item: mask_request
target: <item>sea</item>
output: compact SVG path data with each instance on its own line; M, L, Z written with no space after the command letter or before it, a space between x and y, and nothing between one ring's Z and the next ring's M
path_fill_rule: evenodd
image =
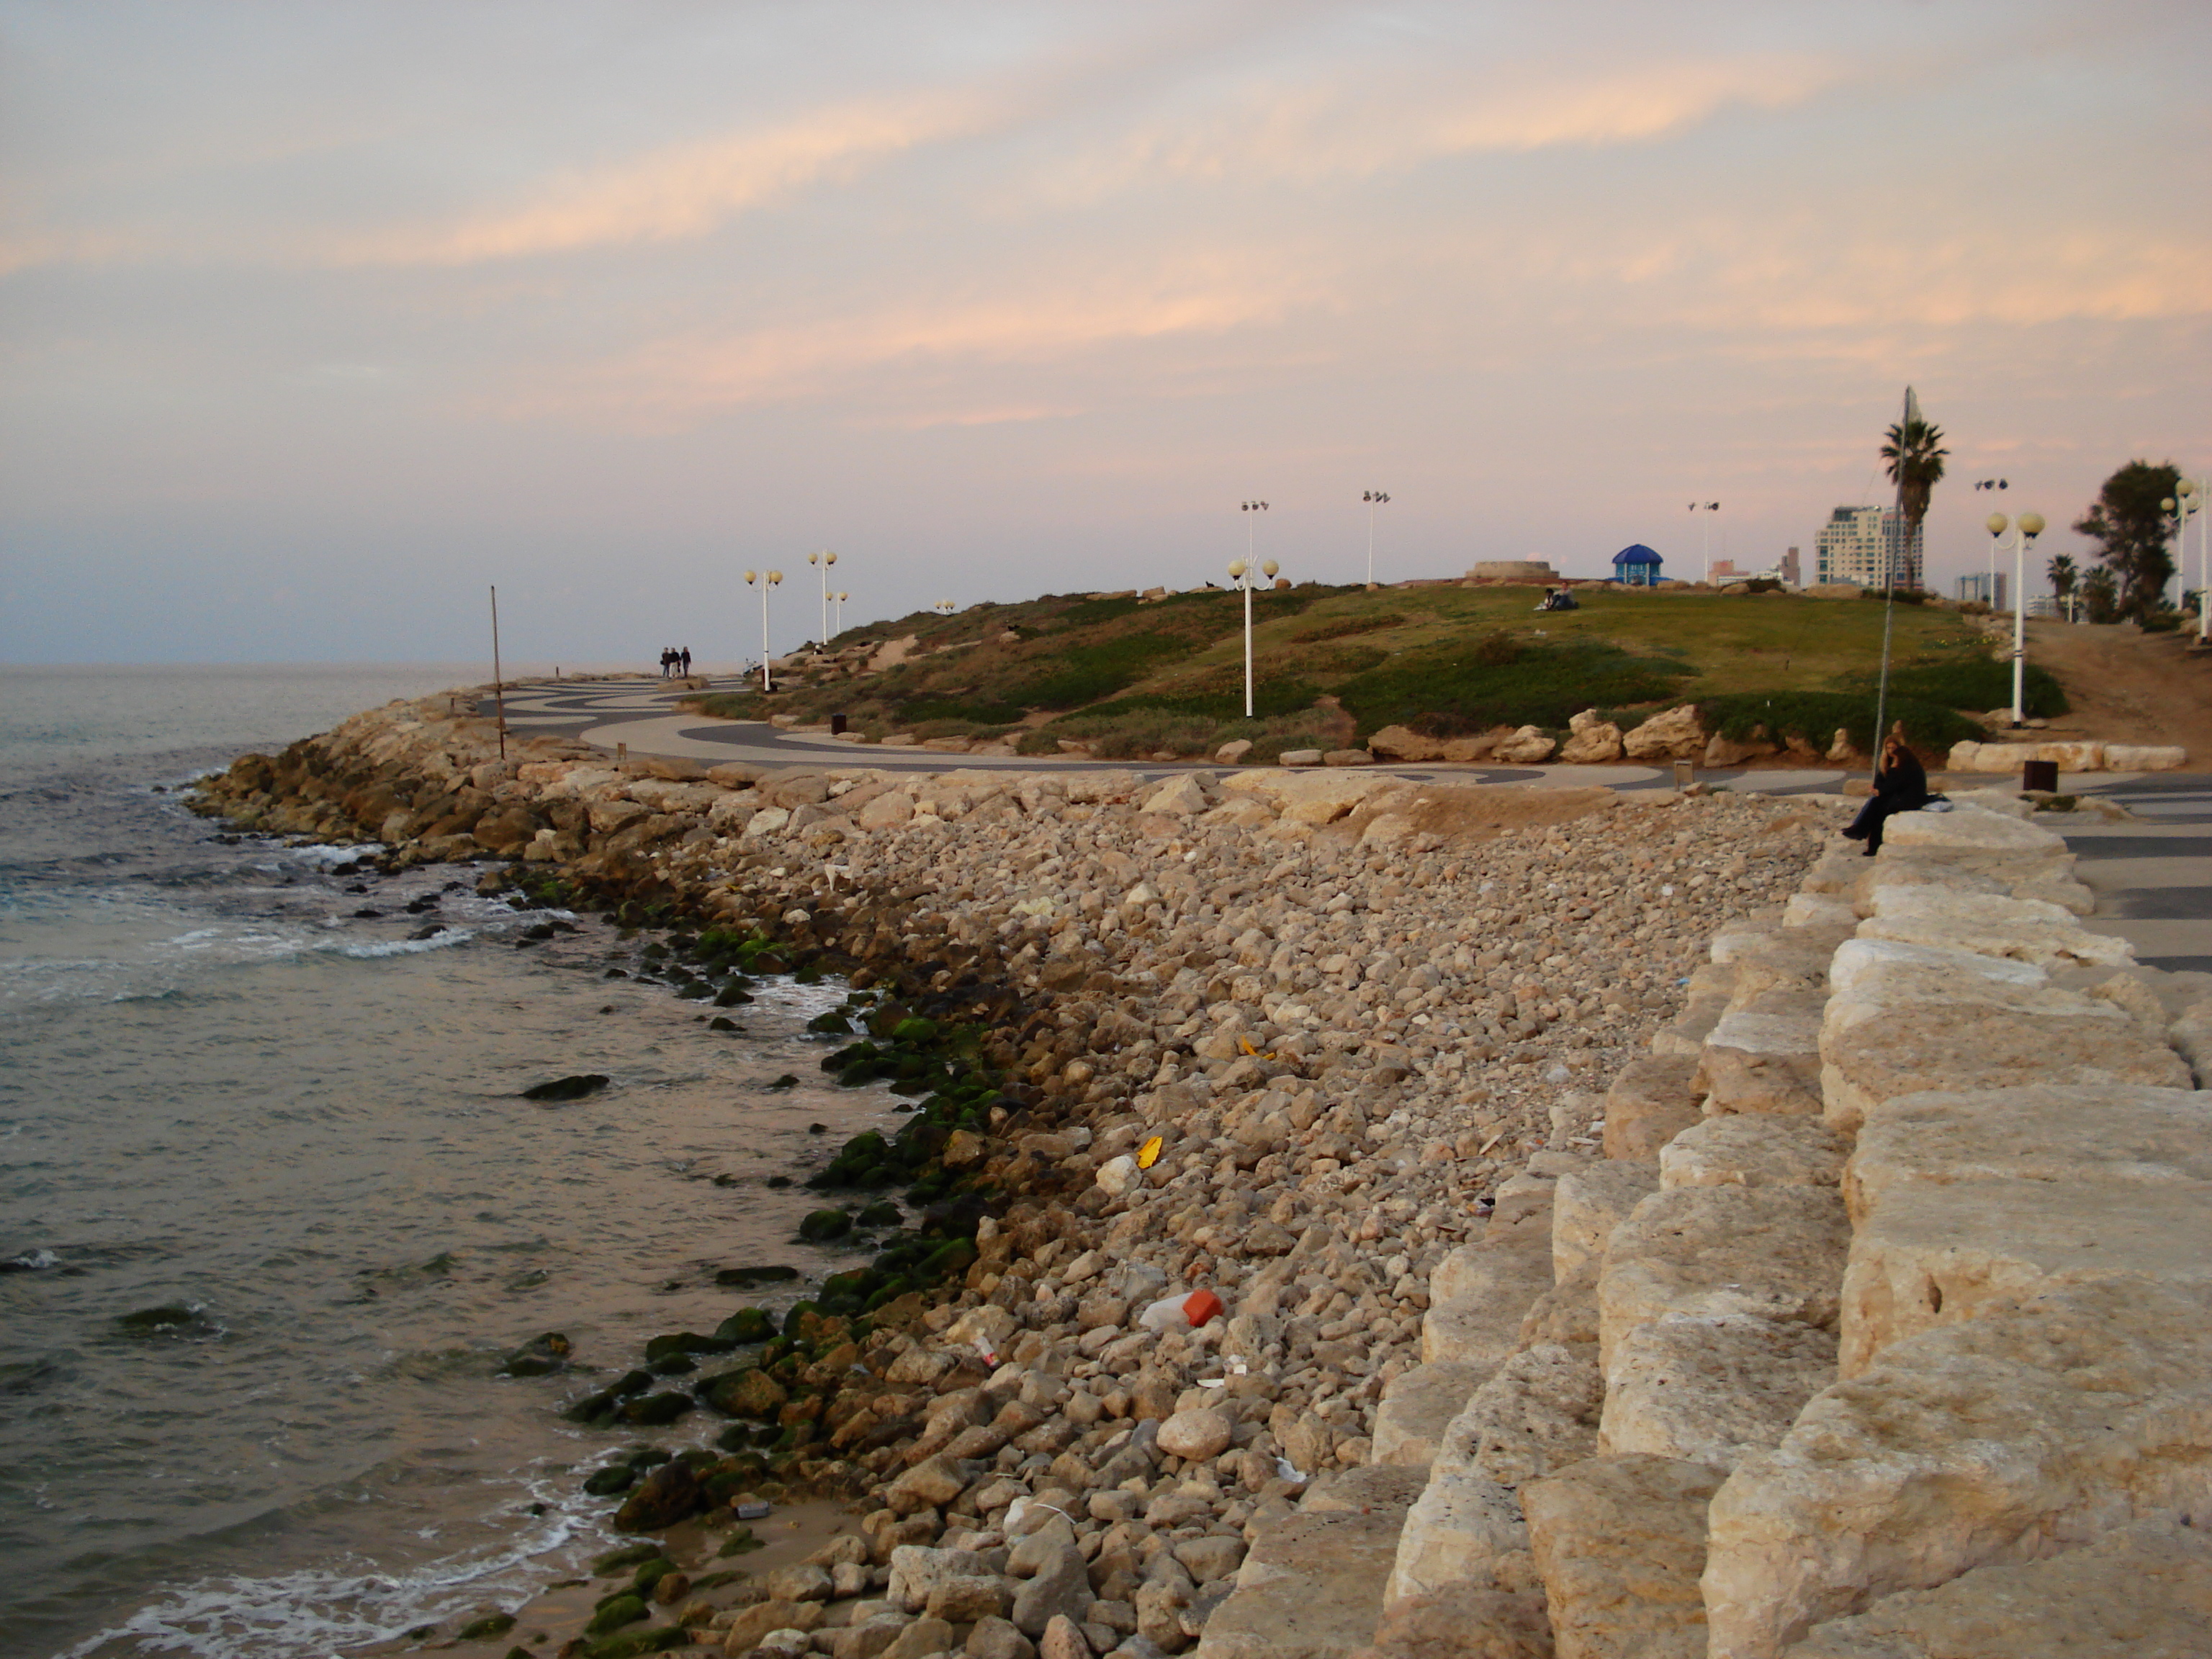
M470 665L0 668L0 1654L92 1659L160 1655L323 1659L493 1607L510 1609L607 1544L612 1500L582 1497L580 1475L641 1439L678 1448L713 1432L697 1419L625 1440L566 1424L560 1407L631 1364L654 1333L711 1328L755 1294L716 1286L718 1269L780 1263L813 1279L854 1261L793 1238L807 1190L786 1183L851 1133L893 1122L887 1093L827 1085L806 1021L843 1000L844 987L766 980L732 1032L650 977L644 945L593 916L522 911L477 893L476 867L427 867L388 878L359 862L362 849L234 835L185 809L185 786L246 750L273 751L361 709L486 678ZM498 1375L503 1353L556 1330L573 1345L570 1372L524 1380ZM613 1079L601 1094L557 1105L523 1099L532 1085L587 1072Z

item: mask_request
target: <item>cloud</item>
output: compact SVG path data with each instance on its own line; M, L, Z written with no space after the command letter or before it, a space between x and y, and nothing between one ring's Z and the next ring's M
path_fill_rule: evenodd
M337 239L319 249L319 261L331 264L453 266L601 247L687 240L708 235L745 211L788 197L812 184L848 181L872 163L924 145L982 130L996 118L986 105L971 96L933 95L832 106L770 128L663 148L631 161L575 173L549 185L531 206L483 213L455 223L409 227Z
M895 304L879 311L731 334L693 331L652 343L601 368L584 370L505 404L504 413L526 416L613 409L655 423L684 424L714 410L850 396L867 404L897 399L918 380L927 381L926 407L914 412L854 411L861 422L927 426L1063 417L1081 412L1060 381L1047 403L975 389L972 397L945 396L944 380L998 367L1058 365L1117 348L1164 339L1225 336L1242 329L1266 327L1334 303L1318 279L1200 261L1177 270L1130 280L1096 279L1085 289L1039 284L1030 295L983 297L929 305Z
M1371 74L1350 74L1330 82L1263 87L1206 115L1158 118L1108 145L1054 167L1041 191L1070 204L1168 179L1245 184L1275 181L1309 185L1402 173L1437 160L1478 154L1521 154L1554 148L1601 148L1656 141L1693 127L1731 106L1771 111L1800 103L1855 72L1840 60L1803 54L1765 54L1711 61L1644 62L1600 71L1522 70L1485 84L1395 76L1388 85Z

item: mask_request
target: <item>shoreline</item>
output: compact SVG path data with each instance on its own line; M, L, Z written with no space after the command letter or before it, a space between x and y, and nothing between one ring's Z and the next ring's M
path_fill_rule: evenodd
M501 768L488 722L444 718L442 696L360 716L272 761L245 757L210 783L204 807L261 831L383 840L400 863L520 853L519 875L586 884L620 921L667 921L682 909L732 931L763 926L792 957L915 1005L1000 986L1000 1013L1023 1012L974 1054L1012 1089L971 1127L949 1129L937 1161L995 1189L947 1298L865 1332L837 1372L860 1365L867 1382L810 1397L848 1448L888 1435L860 1458L794 1459L776 1474L868 1495L866 1557L821 1600L769 1599L904 1632L934 1618L890 1570L899 1544L936 1546L985 1559L1010 1545L1003 1516L1018 1497L1053 1504L1130 1555L1126 1583L1087 1560L1085 1651L1178 1651L1197 1638L1252 1538L1317 1476L1366 1467L1383 1389L1416 1362L1427 1269L1467 1237L1528 1155L1589 1139L1604 1083L1681 1004L1681 981L1721 923L1785 896L1823 837L1815 801L1457 787L1346 772L1138 781L1126 773L906 775L608 763L580 745L538 744ZM1197 1332L1157 1340L1129 1326L1133 1310L1170 1286L1215 1288L1228 1313ZM947 1626L1037 1623L1014 1577ZM1186 1458L1158 1437L1192 1412L1214 1420ZM818 1370L849 1325L781 1359ZM737 1599L672 1613L742 1625ZM1148 1170L1128 1157L1157 1133L1165 1146Z

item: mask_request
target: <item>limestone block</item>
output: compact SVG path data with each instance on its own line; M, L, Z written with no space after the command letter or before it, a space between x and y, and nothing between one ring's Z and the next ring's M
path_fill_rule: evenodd
M1948 852L1990 853L2031 856L2065 853L2064 837L2031 823L1967 805L1943 813L1917 811L1893 814L1884 825L1884 851L1925 848Z
M1848 896L1867 866L1861 848L1839 841L1823 854L1801 881L1801 893L1832 896Z
M1660 1187L1663 1191L1698 1187L1836 1187L1851 1149L1849 1139L1818 1118L1739 1114L1704 1119L1662 1149L1659 1158Z
M1837 1379L1837 1335L1801 1322L1742 1316L1671 1317L1636 1327L1623 1337L1613 1355L1600 1425L1600 1449L1611 1453L1643 1453L1731 1469L1749 1453L1778 1446L1808 1401Z
M1595 1453L1605 1386L1594 1346L1543 1343L1510 1356L1446 1428L1431 1470L1432 1478L1469 1468L1510 1488Z
M2050 877L2032 880L2022 880L2012 884L2010 890L2014 897L2036 899L2055 905L2077 918L2091 915L2095 908L2096 896L2094 890L2077 880L2063 877Z
M1813 1115L1821 1111L1819 1048L1821 1018L1816 1013L1784 1014L1733 1012L1724 1014L1707 1036L1691 1087L1704 1097L1703 1109L1707 1115L1736 1113Z
M1383 1599L1387 1606L1461 1582L1495 1583L1498 1576L1512 1577L1516 1554L1525 1562L1529 1542L1517 1494L1495 1480L1470 1468L1433 1471L1428 1485L1405 1515Z
M1908 945L1887 940L1855 939L1839 946L1831 961L1829 980L1832 998L1850 999L1868 994L1874 985L1905 970L1918 969L1943 979L1978 979L2023 987L2039 987L2049 983L2048 972L2035 964L1990 957L1954 948ZM1901 1000L1918 1000L1915 994Z
M1659 1170L1655 1163L1607 1159L1558 1178L1553 1208L1552 1255L1554 1282L1565 1282L1588 1266L1601 1265L1606 1243L1614 1227L1632 1212L1638 1201L1660 1188Z
M2109 1005L2082 998L2094 1010L2075 1017L2025 1013L1960 1001L1898 1007L1821 1038L1826 1120L1840 1129L1852 1132L1881 1102L1910 1094L1978 1091L2007 1088L2029 1074L2045 1085L2075 1087L2128 1083L2166 1089L2190 1087L2190 1070L2172 1048Z
M1416 1364L1386 1385L1374 1416L1372 1458L1376 1464L1425 1467L1432 1462L1446 1426L1462 1410L1489 1373L1480 1367L1447 1363Z
M1533 1303L1523 1316L1516 1346L1523 1350L1545 1342L1595 1344L1600 1333L1596 1295L1601 1263L1594 1257L1583 1262L1570 1278L1556 1280L1552 1289Z
M1936 855L1892 855L1885 848L1885 855L1872 861L1861 860L1863 867L1848 890L1856 918L1872 915L1880 897L1886 892L1921 887L2002 896L2010 895L2010 884L1996 876L1973 871L1949 859Z
M2088 1655L2126 1656L2128 1659L2203 1659L2212 1638L2212 1532L2160 1518L2123 1527L2081 1548L2030 1563L1978 1567L1935 1589L1909 1591L1885 1598L1861 1614L1815 1626L1804 1639L1784 1649L1789 1659L2077 1659Z
M1188 817L1205 812L1209 804L1203 788L1196 775L1187 773L1164 781L1146 799L1139 808L1140 812Z
M1955 949L2033 963L2042 966L2116 964L2133 961L2133 948L2127 941L2083 931L2070 912L2042 902L1927 886L1877 888L1873 899L1875 915L1862 925L1860 937Z
M1713 1659L1768 1659L1816 1622L1856 1613L1892 1594L1942 1584L1978 1566L2032 1559L2159 1512L2181 1510L2212 1522L2212 1312L2203 1297L2141 1280L2114 1280L2069 1290L1898 1341L1863 1375L1816 1395L1778 1449L1746 1456L1714 1498L1704 1586Z
M1424 1316L1421 1360L1473 1366L1488 1373L1517 1346L1520 1323L1529 1305L1553 1285L1548 1230L1525 1229L1520 1235L1485 1240L1454 1249L1431 1276L1431 1306Z
M1875 1106L1862 1127L1841 1185L1848 1211L1859 1222L1885 1199L1912 1188L2008 1180L2070 1185L2212 1183L2212 1097L2188 1088L2113 1085L2061 1087L2036 1084L1971 1093L1940 1092L1900 1097Z
M1779 933L1783 923L1778 913L1744 917L1725 924L1715 932L1707 944L1708 958L1715 964L1734 964L1739 958L1760 948Z
M1370 1644L1359 1651L1358 1659L1552 1659L1554 1650L1541 1587L1534 1584L1527 1589L1506 1590L1489 1583L1461 1582L1391 1604L1386 1610Z
M1855 923L1858 916L1855 907L1848 899L1838 897L1829 892L1806 890L1792 896L1784 907L1784 926L1792 928L1828 928Z
M1317 1513L1340 1511L1368 1512L1383 1509L1401 1515L1419 1498L1427 1483L1428 1469L1419 1466L1372 1463L1328 1472L1312 1482L1297 1506L1303 1511Z
M1631 1455L1595 1457L1528 1486L1522 1497L1534 1565L1544 1583L1558 1659L1705 1659L1706 1637L1700 1579L1705 1565L1707 1506L1722 1478L1721 1472L1701 1464L1656 1457Z
M1384 1585L1390 1580L1407 1511L1384 1506L1359 1510L1297 1512L1261 1532L1237 1574L1236 1587L1209 1617L1195 1650L1200 1659L1345 1659L1366 1644L1382 1613Z
M1616 1346L1629 1329L1672 1314L1696 1316L1746 1314L1833 1328L1850 1230L1838 1193L1808 1187L1702 1187L1662 1192L1643 1200L1612 1238L1599 1293L1602 1363L1609 1370Z
M2105 748L2105 763L2107 769L2114 771L2159 771L2180 769L2187 764L2187 752L2183 747L2172 745L2146 745L2106 744Z
M1650 1045L1654 1055L1700 1057L1705 1039L1727 1010L1725 997L1693 998L1676 1018L1654 1034Z
M1594 710L1585 710L1571 718L1571 736L1559 753L1559 761L1571 764L1609 763L1621 759L1623 753L1623 736L1620 726L1601 720Z
M1635 1160L1652 1158L1674 1135L1700 1120L1700 1105L1690 1085L1701 1054L1662 1056L1656 1054L1632 1060L1619 1072L1607 1093L1603 1149L1607 1159Z
M2011 1298L2064 1286L2130 1277L2212 1289L2212 1182L2130 1182L2082 1180L2002 1180L1896 1185L1878 1193L1855 1231L1842 1286L1840 1368L1844 1377L1859 1376L1893 1342L1937 1326L1973 1320Z
M1543 1228L1548 1232L1550 1207L1553 1199L1553 1176L1538 1173L1531 1167L1502 1182L1492 1194L1494 1207L1486 1235L1498 1237L1528 1221L1541 1218Z
M1778 990L1826 996L1828 988L1828 971L1835 950L1856 934L1858 919L1855 912L1817 925L1808 921L1788 926L1739 953L1735 962L1735 975L1730 1006L1733 1012L1746 1009L1758 998Z

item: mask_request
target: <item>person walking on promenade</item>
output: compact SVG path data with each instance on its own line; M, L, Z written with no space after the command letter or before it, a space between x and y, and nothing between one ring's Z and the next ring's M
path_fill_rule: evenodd
M1895 722L1884 743L1873 783L1874 793L1843 834L1849 839L1866 841L1865 856L1875 857L1881 847L1886 818L1897 812L1920 810L1936 798L1930 794L1924 769L1906 742L1902 720Z
M692 654L687 646L679 648L678 653L681 672L684 677L688 678L691 674Z

